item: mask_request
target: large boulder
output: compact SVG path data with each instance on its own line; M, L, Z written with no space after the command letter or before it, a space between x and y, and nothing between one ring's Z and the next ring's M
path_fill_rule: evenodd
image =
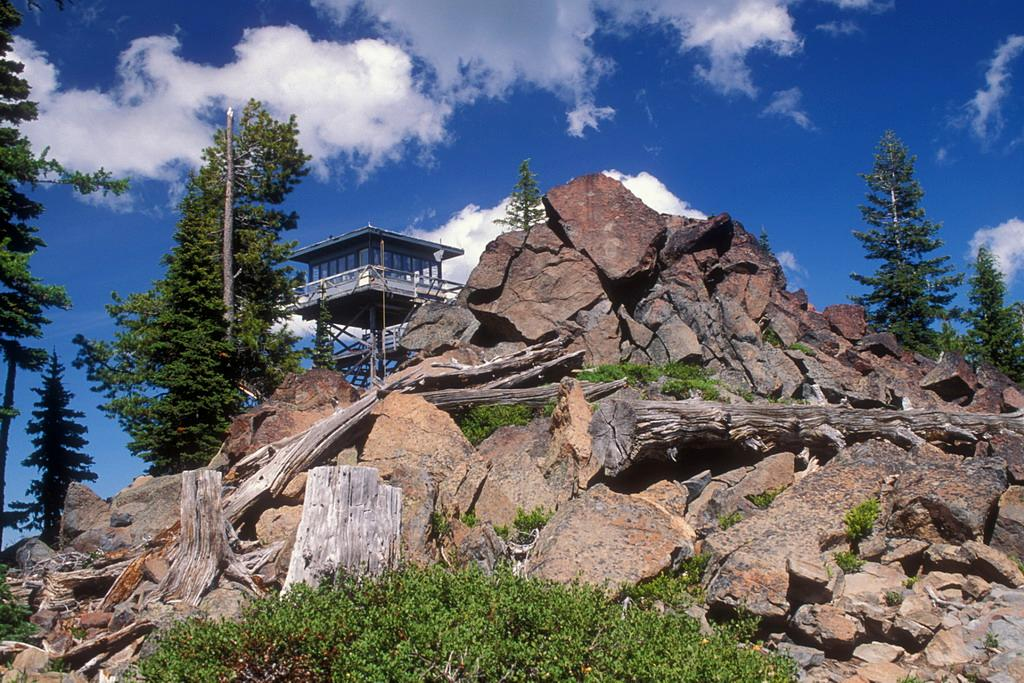
M544 200L550 221L561 229L575 248L590 258L604 277L612 281L625 280L650 272L656 264L659 247L664 238L666 227L660 215L648 207L618 181L603 174L593 174L579 177L548 192Z
M436 512L448 519L468 511L484 473L483 468L473 466L480 461L472 446L449 415L418 396L393 392L373 409L373 426L367 438L360 457L360 464L377 468L385 483L400 487L403 493L402 522L403 558L419 564L430 564L436 557L432 515ZM472 481L466 481L470 475L477 477Z
M543 529L531 554L528 569L529 575L561 582L579 581L616 588L653 577L670 566L677 551L687 548L691 552L696 535L683 519L645 497L617 493L600 483L562 506Z
M111 518L119 517L122 522L130 522L124 526L129 533L133 545L149 540L178 522L180 518L181 474L174 474L157 477L144 476L136 478L131 485L113 497L110 508Z
M427 303L417 308L409 318L399 342L400 347L411 352L419 352L426 356L432 356L464 343L468 343L480 325L470 310L465 307L443 303Z
M73 539L91 529L105 528L108 524L110 516L110 503L97 495L87 486L78 482L72 482L68 488L64 503L59 536L60 543L62 547L69 544Z
M864 308L853 304L837 304L826 307L822 313L833 331L851 341L856 341L862 338L867 332L867 326Z
M510 254L510 259L503 268L504 278L496 296L481 290L472 290L468 297L469 308L474 312L485 330L498 338L534 342L551 335L580 312L588 309L605 296L597 271L593 263L571 246L566 244L546 225L537 225L525 236L521 231L506 234L522 241L521 246Z
M998 511L991 540L991 545L1009 555L1024 559L1024 486L1011 486L1002 495L999 500Z
M926 541L960 543L974 539L983 539L987 527L994 514L999 497L1007 487L1005 464L1000 458L971 458L963 462L955 456L933 458L901 476L896 483L892 496L893 512L886 524L887 533L892 536L921 539Z

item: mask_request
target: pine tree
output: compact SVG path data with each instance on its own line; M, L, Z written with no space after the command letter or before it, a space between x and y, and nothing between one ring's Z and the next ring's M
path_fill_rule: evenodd
M321 283L318 311L314 341L311 357L314 368L335 369L334 353L333 349L334 344L330 331L331 317L325 294L325 288Z
M219 132L212 147L204 152L205 165L189 178L171 253L165 258L166 274L151 290L115 300L108 308L118 330L113 341L88 340L80 335L74 339L81 349L75 367L83 367L107 400L100 408L116 418L131 438L128 449L150 463L150 473L161 474L205 465L218 449L230 418L250 399L269 395L286 373L298 370L301 353L295 347L296 338L282 326L297 277L281 265L293 247L278 241L279 233L294 227L298 216L277 209L304 173L307 157L298 146L295 121L275 122L257 102L249 102L241 118L236 151L235 223L236 311L233 337L229 337L224 315L220 258L220 225L223 218L225 136Z
M854 235L864 244L868 259L882 261L874 276L850 275L856 282L869 288L870 292L852 299L865 307L869 321L873 327L891 332L909 349L934 354L938 335L931 325L948 314L946 308L955 296L954 288L962 282L962 275L955 274L948 257L931 255L944 244L937 236L940 225L929 221L920 205L924 193L914 174L915 158L892 131L887 131L878 144L873 170L861 176L868 185L867 204L859 207L864 221L870 228L864 231L854 231Z
M94 459L80 451L87 443L84 437L87 431L86 427L78 422L85 414L69 407L74 395L65 389L63 381L64 367L53 352L43 375L42 387L33 389L39 397L26 432L35 437L32 442L37 449L21 462L23 466L37 468L41 474L27 489L26 496L33 500L27 503L13 503L12 508L21 512L18 527L25 529L41 529L40 539L52 546L57 539L65 496L71 482L95 481L97 477L90 469Z
M535 174L530 170L530 159L524 159L519 166L519 177L511 195L505 218L494 220L495 224L502 225L508 230L520 230L527 231L534 225L546 219L546 213L541 202L541 195Z
M772 248L770 243L768 234L766 229L762 226L758 240L759 246L769 255L774 255L774 252Z
M969 299L971 306L965 317L969 327L967 334L967 348L973 360L989 362L1016 382L1024 382L1024 333L1019 316L1015 309L1005 304L1006 286L993 254L983 246L978 251L974 267L974 273L969 280Z
M30 223L41 215L44 207L25 193L41 183L69 185L81 193L100 191L119 194L127 190L127 181L115 180L104 170L90 174L68 171L57 160L33 153L31 142L19 132L18 126L37 118L37 105L28 99L30 91L27 81L21 77L24 65L9 58L13 43L13 32L21 23L21 16L9 0L0 0L0 294L0 351L3 355L5 375L2 406L0 410L0 510L4 509L5 470L11 424L18 411L13 407L17 370L37 370L45 363L47 355L44 351L26 345L24 341L40 337L43 326L49 322L45 314L48 308L68 308L70 302L63 287L45 284L31 273L30 259L44 244Z

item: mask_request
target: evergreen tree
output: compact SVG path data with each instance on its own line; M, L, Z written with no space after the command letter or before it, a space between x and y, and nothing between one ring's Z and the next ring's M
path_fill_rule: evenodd
M962 275L955 274L948 257L932 255L944 243L937 236L940 226L928 220L920 203L924 193L914 174L915 158L892 131L887 131L878 144L873 170L861 176L868 185L867 204L860 206L863 219L870 229L853 233L864 245L868 258L882 262L873 276L851 274L854 281L869 288L870 292L852 299L865 307L869 322L877 329L891 331L907 348L934 354L938 335L931 325L947 315L946 308L955 296L954 288L962 282Z
M764 227L761 227L760 234L758 240L759 245L766 253L770 255L774 255L774 252L770 244L768 233Z
M21 462L23 466L37 468L41 474L30 486L25 494L33 500L27 503L13 503L12 508L21 512L18 526L24 529L41 529L40 539L52 546L57 539L64 501L69 485L73 482L94 481L98 477L89 469L94 459L79 451L88 443L84 437L87 431L86 427L78 422L85 415L68 407L74 395L67 391L63 383L64 367L53 352L43 375L42 387L33 389L39 397L26 432L35 437L32 442L37 449Z
M325 294L325 287L321 283L318 311L314 341L311 357L314 368L335 369L334 354L334 342L330 333L330 327L331 317Z
M63 287L45 284L31 273L30 259L44 244L30 223L41 215L44 206L25 194L41 183L69 185L83 194L98 191L120 193L127 189L126 181L114 179L104 170L90 174L69 171L45 153L36 156L29 140L20 133L18 126L37 118L37 105L28 99L30 90L28 83L22 76L24 65L9 58L13 43L13 31L21 24L21 16L9 0L0 0L0 294L0 344L5 374L2 404L0 408L0 511L4 508L5 469L11 423L17 412L13 406L17 369L38 370L45 362L47 354L41 350L27 346L24 342L41 336L43 326L49 322L45 314L47 309L69 307L69 300Z
M974 273L969 280L969 299L971 307L965 316L970 328L967 334L967 349L973 360L989 362L1016 382L1024 382L1024 333L1018 313L1005 303L1006 286L993 254L983 246L978 252L974 266Z
M118 329L112 342L75 338L81 349L75 366L87 368L89 377L107 400L100 408L116 418L131 438L128 449L150 463L150 473L161 474L205 465L218 449L230 418L250 399L269 395L286 373L298 370L301 353L295 349L296 338L282 326L297 278L289 269L280 267L294 246L277 241L280 233L296 226L297 215L277 209L305 172L306 156L298 146L296 121L276 122L255 102L248 103L242 116L236 141L235 267L236 314L233 338L228 336L224 315L220 258L220 226L223 216L225 135L218 133L213 146L204 152L205 165L189 178L171 253L165 259L166 275L149 291L114 300L108 309Z
M529 159L524 159L519 166L519 178L512 192L505 218L494 220L496 224L504 226L508 230L522 230L526 231L534 225L545 220L546 214L541 201L541 195L535 174L530 170Z

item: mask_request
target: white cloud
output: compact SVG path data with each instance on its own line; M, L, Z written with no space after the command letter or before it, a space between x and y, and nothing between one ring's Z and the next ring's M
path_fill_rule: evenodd
M775 92L770 102L762 111L762 116L773 115L788 118L806 130L814 130L814 125L805 111L801 108L802 92L797 86L789 89Z
M985 74L985 86L977 90L973 98L965 105L970 119L971 130L977 138L986 142L998 137L1002 129L1003 121L1001 108L1003 102L1010 91L1010 63L1024 51L1024 35L1010 35L1002 44L998 46Z
M989 228L981 228L974 233L969 245L971 256L976 255L979 248L983 246L988 248L992 253L1007 282L1011 282L1024 265L1024 220L1014 217L995 227Z
M316 320L303 320L301 316L297 315L292 315L275 325L275 330L285 329L300 339L306 339L314 336L316 331Z
M706 214L694 208L674 194L656 177L645 171L640 172L636 175L628 175L614 169L602 171L604 174L619 181L629 190L651 208L660 213L670 214L702 219L707 218Z
M807 271L800 265L794 253L787 250L778 253L776 257L780 264L787 270L797 274L805 275Z
M615 109L606 106L598 107L592 102L582 102L575 109L567 113L568 129L569 134L575 137L583 137L585 130L591 128L599 130L599 121L614 118Z
M861 28L857 23L849 20L832 21L816 25L815 29L829 34L833 36L850 35L861 32Z
M505 198L502 202L492 208L482 208L474 204L469 204L455 214L442 226L432 229L415 229L407 231L413 236L460 248L465 251L466 255L444 262L444 279L465 282L468 278L469 274L476 265L487 244L500 234L504 228L493 221L505 217L509 198Z
M169 180L179 177L181 166L197 164L201 150L210 144L213 127L221 122L219 111L231 104L239 108L250 96L261 100L276 117L297 114L301 143L323 174L332 162L343 161L364 172L401 156L409 144L430 146L443 140L451 105L426 95L413 75L413 60L398 47L379 40L361 40L344 44L313 40L304 30L291 26L248 29L235 47L235 60L217 68L182 59L177 37L155 36L133 40L119 58L116 86L109 90L60 89L57 70L30 41L15 39L15 57L26 64L26 73L40 107L39 119L23 126L28 137L49 143L55 156L73 168L103 166L116 173Z

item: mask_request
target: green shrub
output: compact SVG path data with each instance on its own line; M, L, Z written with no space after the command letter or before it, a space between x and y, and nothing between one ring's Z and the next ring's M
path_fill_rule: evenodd
M925 683L919 677L911 675L898 679L897 683Z
M476 516L474 512L468 511L461 516L461 520L466 526L471 528L476 526L478 521Z
M919 580L919 576L911 576L903 581L903 586L908 589L912 589L916 584Z
M789 346L789 349L802 352L803 353L810 356L815 356L816 352L809 346L805 344L799 342L795 342Z
M415 681L581 681L780 682L797 680L793 661L752 647L738 647L738 636L751 633L749 624L724 625L702 635L698 622L681 613L639 608L625 610L597 587L559 584L516 576L505 567L488 577L474 568L452 573L437 566L425 569L410 567L374 580L343 579L316 589L298 585L284 594L253 602L239 623L191 619L178 623L159 637L154 653L137 664L137 673L148 683L191 681L374 681L411 683Z
M630 385L635 385L653 382L657 380L662 373L657 366L652 366L633 363L620 363L616 364L601 365L583 370L577 374L577 378L583 381L594 382L607 382L626 379Z
M857 556L854 552L848 551L841 551L834 553L833 557L836 563L844 573L854 573L860 571L865 562Z
M539 506L528 512L521 508L517 508L516 516L513 522L513 528L523 536L528 536L535 530L543 528L554 514L554 512Z
M733 513L720 515L717 520L719 528L724 531L735 525L743 519L743 514L739 511L734 511Z
M435 539L441 539L447 536L451 533L451 523L443 513L439 511L433 511L430 516L430 524L431 536Z
M684 609L695 604L703 603L705 598L701 582L711 555L702 554L686 559L675 572L665 571L650 579L625 588L621 593L621 597L628 597L642 607L647 607L659 602L672 609Z
M670 379L665 381L661 388L661 392L678 399L688 399L694 391L705 401L716 401L721 399L720 386L718 380L708 379L685 380L677 379Z
M984 644L985 648L994 650L999 648L999 642L998 637L993 631L988 631L985 636L984 640Z
M12 594L9 586L6 581L8 567L0 563L0 640L22 641L37 631L37 627L27 620L33 612L26 606L20 603Z
M763 492L746 496L747 500L760 509L764 509L768 508L775 498L785 490L788 486L784 485L779 487L767 490Z
M1024 573L1024 561L1019 557L1015 555L1010 556L1014 562L1023 575Z
M884 597L887 605L891 606L895 606L900 605L903 601L903 596L900 592L891 590L886 592Z
M510 537L510 530L509 526L505 525L498 525L493 527L493 529L496 535L503 540L507 542Z
M869 535L880 513L880 501L876 498L871 498L859 504L847 512L844 518L847 540L856 547L858 543Z
M511 425L526 425L534 418L534 411L529 406L519 405L485 405L471 408L456 418L456 422L466 437L473 445L477 445L501 427Z
M785 345L778 334L773 328L769 326L762 331L762 337L764 342L776 347L781 348Z
M552 417L554 411L557 404L556 400L550 400L545 403L542 407L540 412L542 416L548 418Z

